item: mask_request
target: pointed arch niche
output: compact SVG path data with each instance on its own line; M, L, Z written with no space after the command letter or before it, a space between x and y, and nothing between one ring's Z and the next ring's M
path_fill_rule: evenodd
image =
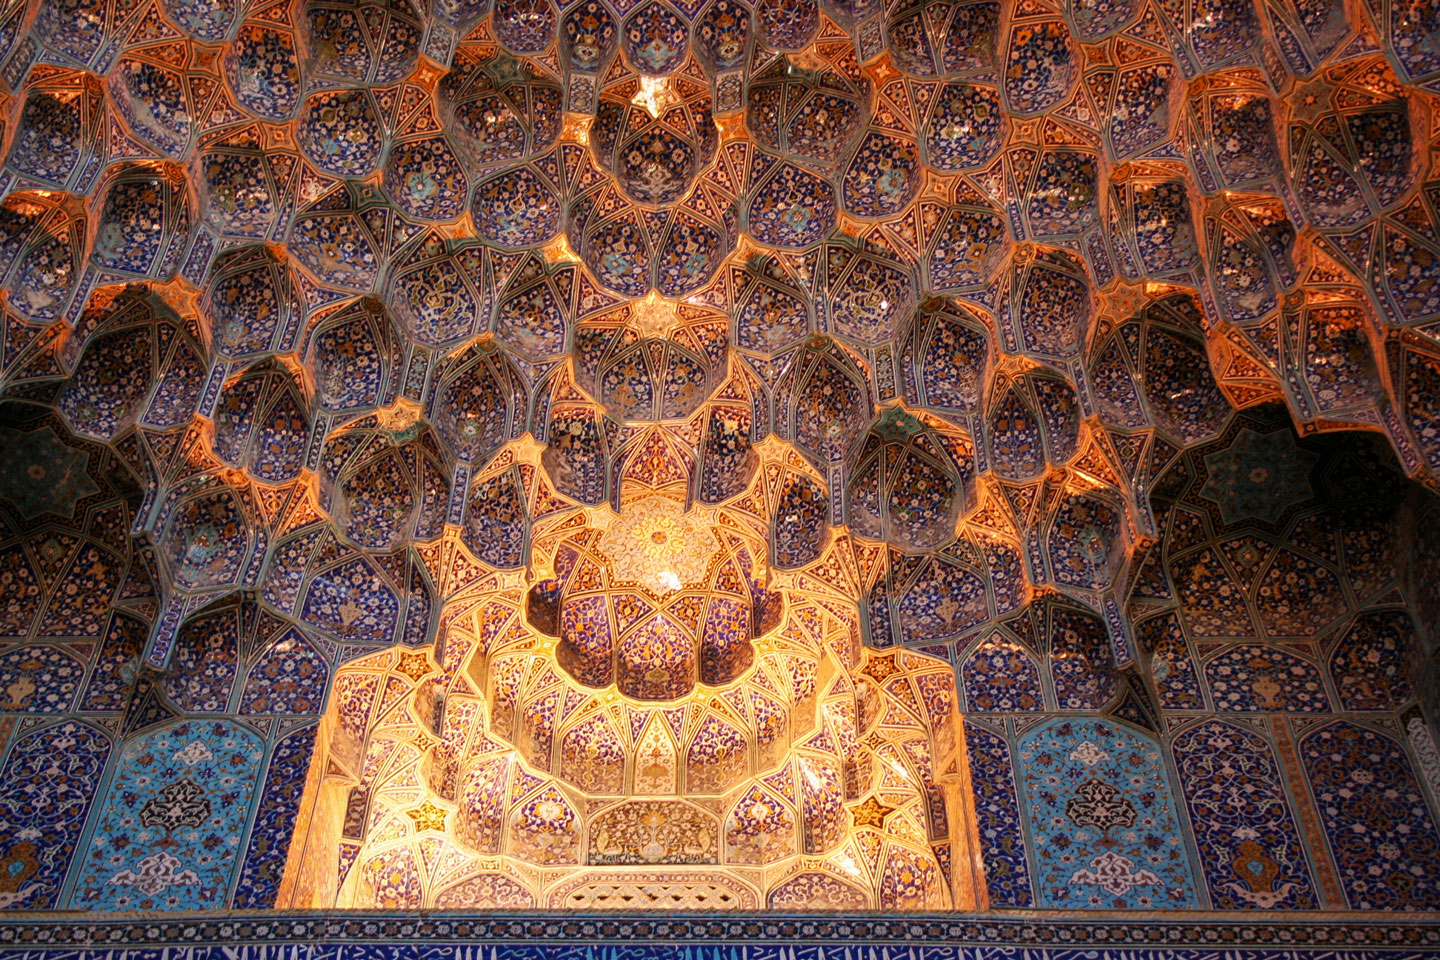
M572 519L561 536L536 538L529 574L489 574L449 602L433 646L380 650L339 667L321 726L277 907L445 909L935 910L984 908L986 895L954 673L946 662L910 651L876 651L862 646L857 604L822 575L843 545L832 544L809 573L768 571L764 541L725 512L652 491L624 501L617 514L600 507Z

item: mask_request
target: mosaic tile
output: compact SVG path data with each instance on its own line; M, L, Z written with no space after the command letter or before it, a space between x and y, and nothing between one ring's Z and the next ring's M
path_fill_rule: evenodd
M70 903L92 909L202 909L208 904L224 903L239 851L232 841L237 841L249 809L242 799L256 786L264 753L260 738L243 727L225 720L191 720L173 724L126 744L88 845L82 852L80 875Z
M1334 853L1348 904L1354 909L1428 909L1438 893L1429 879L1429 866L1440 847L1434 823L1403 748L1388 735L1345 721L1338 721L1307 734L1299 745L1312 790L1321 808L1322 824Z
M1171 743L1213 904L1222 909L1312 909L1317 906L1315 890L1282 779L1271 748L1260 735L1222 721L1210 720L1181 734Z
M1100 720L1054 720L1020 738L1016 748L1027 815L1036 841L1036 879L1039 905L1075 909L1157 909L1194 907L1196 896L1177 817L1158 747L1150 740L1121 726Z
M1137 950L1160 943L1284 956L1341 943L1421 950L1420 928L1325 912L1430 910L1435 837L1425 720L1437 700L1429 499L1440 464L1440 191L1426 166L1440 81L1434 16L1409 0L954 0L366 0L163 0L0 3L0 85L6 110L0 232L0 770L0 907L93 911L269 909L289 897L331 897L323 906L428 910L435 941L518 950L513 933L448 911L537 909L529 948L560 959L585 948L551 910L847 910L858 952ZM207 941L194 925L80 917L0 925L0 943ZM401 934L358 912L347 943L304 913L243 939L258 957L313 937L340 952L387 953ZM734 951L814 950L847 937L821 916L795 934L741 932ZM1078 911L1203 908L1245 917L1134 925ZM995 907L1075 911L1071 917L973 919L975 863ZM340 839L307 864L290 834L306 821ZM869 910L927 916L904 948ZM958 819L973 791L979 836Z

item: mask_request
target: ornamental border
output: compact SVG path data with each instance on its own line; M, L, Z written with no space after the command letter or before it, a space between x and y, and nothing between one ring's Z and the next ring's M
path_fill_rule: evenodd
M359 911L342 915L296 911L240 911L216 914L142 915L88 915L81 913L14 914L0 920L0 956L18 949L113 948L288 944L474 946L526 946L530 957L567 953L577 946L610 945L669 947L718 945L793 946L834 946L990 948L1161 948L1287 948L1440 952L1440 914L1284 915L1268 917L1228 914L1108 914L1086 917L997 912L985 915L741 915L602 913L438 913Z

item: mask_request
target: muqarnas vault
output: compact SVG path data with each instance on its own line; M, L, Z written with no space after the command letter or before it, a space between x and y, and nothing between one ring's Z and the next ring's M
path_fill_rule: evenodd
M1440 909L1440 757L1434 742L1440 633L1440 186L1432 149L1440 82L1440 8L1421 0L437 0L9 0L0 14L0 907L13 910L446 909L840 911L1428 911Z

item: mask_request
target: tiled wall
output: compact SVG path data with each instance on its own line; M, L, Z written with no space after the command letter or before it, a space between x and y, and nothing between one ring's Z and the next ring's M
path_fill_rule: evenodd
M1428 910L1440 908L1440 840L1434 823L1440 760L1412 690L1434 688L1422 642L1434 602L1424 570L1435 541L1433 507L1390 473L1384 450L1360 435L1294 438L1286 421L1263 412L1239 416L1220 438L1189 453L1153 490L1163 539L1143 549L1134 563L1128 610L1145 655L1137 671L1117 671L1098 614L1043 591L1022 611L948 645L925 648L955 662L965 707L971 766L992 906L1063 909ZM330 673L336 663L374 647L337 644L275 617L253 603L223 603L187 621L167 677L137 670L145 619L155 611L145 556L126 535L126 501L104 492L107 453L80 443L84 464L73 526L11 531L0 545L0 561L23 550L29 563L5 565L5 629L34 624L0 651L6 745L0 779L0 902L12 909L203 909L267 907L274 902Z

